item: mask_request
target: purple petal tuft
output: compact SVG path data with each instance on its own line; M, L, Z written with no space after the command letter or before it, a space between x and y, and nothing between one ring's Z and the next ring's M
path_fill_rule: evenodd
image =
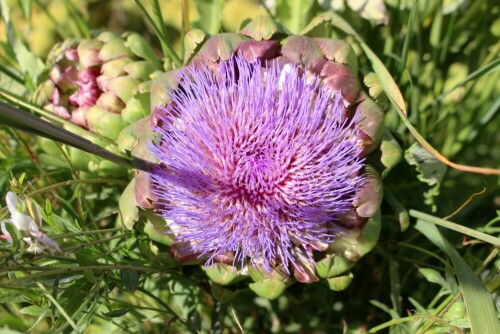
M300 267L294 256L298 251L312 257L312 251L321 250L341 228L336 225L339 216L351 210L356 190L364 183L360 172L364 166L364 161L356 156L359 148L355 119L344 119L340 94L333 96L316 76L302 74L297 66L286 65L286 70L280 68L277 61L263 64L258 61L248 64L241 55L220 63L220 71L215 74L203 66L187 67L180 77L179 88L169 93L172 102L164 108L154 129L161 139L151 148L161 165L150 176L158 200L156 205L176 236L176 242L186 245L199 256L208 257L208 263L228 252L234 254L234 261L243 263L247 259L254 265L263 265L268 269L281 264L289 272L289 266Z

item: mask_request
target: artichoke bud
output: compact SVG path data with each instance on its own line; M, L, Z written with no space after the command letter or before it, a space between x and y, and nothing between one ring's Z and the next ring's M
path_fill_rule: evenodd
M103 62L107 62L116 59L124 57L130 57L134 56L130 49L126 48L124 41L120 39L112 39L103 45L99 52L99 59Z
M120 58L114 59L110 61L103 64L101 68L101 75L99 76L104 77L110 79L110 78L114 78L127 74L126 69L125 71L125 66L130 63L133 62L133 59L129 57L122 57Z
M150 82L152 74L162 68L162 63L154 51L144 38L135 33L126 33L121 36L111 32L102 32L96 38L86 39L69 39L54 47L48 57L48 64L52 69L49 78L39 86L33 97L34 102L57 115L105 138L116 141L120 132L127 126L149 114L149 102Z
M150 76L155 70L156 69L155 65L154 65L147 61L136 61L138 62L134 62L127 64L124 68L125 72L131 77L138 80L145 81L149 80Z
M99 51L102 45L101 41L93 40L84 40L76 47L79 62L84 68L88 68L94 66L100 65L102 63L99 57Z
M101 107L110 112L114 113L119 114L121 110L125 107L125 105L121 99L115 94L111 92L106 92L102 94L101 94L99 98L97 99L96 104L96 105Z

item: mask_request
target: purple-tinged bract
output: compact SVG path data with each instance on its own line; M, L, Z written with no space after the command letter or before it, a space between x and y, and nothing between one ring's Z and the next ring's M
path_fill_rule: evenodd
M160 111L154 131L160 136L152 150L160 164L151 174L151 180L158 199L156 206L176 236L175 243L188 245L191 252L199 257L207 258L209 263L227 254L237 262L249 260L251 264L263 266L268 269L282 265L288 272L291 266L297 268L300 253L311 257L314 250L323 251L341 229L336 224L338 217L350 210L357 189L363 185L362 169L365 163L359 157L360 143L355 125L357 117L347 118L341 98L323 87L320 79L312 74L305 75L297 66L289 64L282 68L276 60L262 65L258 60L250 64L240 56L235 56L219 63L219 71L213 72L203 65L189 66L181 72L178 88L169 92L170 103Z

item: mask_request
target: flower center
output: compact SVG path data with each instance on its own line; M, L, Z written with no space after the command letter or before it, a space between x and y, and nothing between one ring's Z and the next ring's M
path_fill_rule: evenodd
M276 186L277 177L280 172L279 164L272 158L269 151L260 151L256 152L248 153L240 157L236 165L233 175L233 181L232 183L236 191L243 195L247 195L253 202L258 201L261 194L271 194Z

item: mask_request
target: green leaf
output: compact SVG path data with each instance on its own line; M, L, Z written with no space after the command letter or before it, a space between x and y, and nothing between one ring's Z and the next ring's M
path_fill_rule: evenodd
M497 247L500 247L500 238L495 237L485 233L474 230L465 226L450 222L446 220L414 210L410 210L409 213L413 217L427 221L436 225L442 226L455 231L483 241L491 244Z
M223 12L224 0L193 0L194 3L199 13L202 13L199 20L194 24L196 28L202 29L210 34L214 35L221 32L222 16Z
M14 224L9 223L5 223L5 227L12 239L12 248L15 253L23 255L25 248L26 244L22 240L21 232L16 228Z
M394 319L398 319L399 317L398 313L394 310L392 309L388 306L376 300L370 300L369 302L373 305L390 315Z
M284 25L287 29L296 34L306 27L310 20L313 14L313 8L316 2L312 0L276 0L276 17L277 21Z
M442 287L448 290L449 290L449 288L446 281L442 275L436 270L431 268L418 268L419 271L424 277L427 281L433 283L438 284Z
M131 291L135 291L138 287L140 274L138 271L134 270L127 269L123 269L122 271L121 269L121 279L127 289Z
M22 10L25 20L29 21L30 19L32 8L32 0L17 0Z
M49 308L36 305L30 305L19 310L20 313L23 314L33 316L37 316L35 317L42 316L48 316L49 314Z
M249 284L249 288L253 291L258 295L264 298L272 300L278 298L286 289L287 285L279 280L268 279L264 279L264 280L257 282Z
M336 277L327 278L327 280L329 287L332 291L341 291L346 289L351 283L354 277L352 273L350 272L345 275L336 276Z
M233 266L225 264L220 263L216 263L209 266L203 266L202 269L212 281L223 286L228 285L234 283L234 281L238 279L240 275L237 268Z
M84 278L80 278L75 280L71 287L67 288L59 297L57 301L59 305L63 308L69 319L75 319L77 314L78 314L84 309L92 295L92 291L98 286L90 282ZM65 326L69 324L65 317L59 317L54 324L54 328L59 328ZM74 323L71 325L75 325Z
M10 9L7 0L0 0L0 8L2 13L2 17L6 27L7 33L7 38L12 51L16 58L22 71L28 76L29 81L27 82L27 86L34 91L39 82L39 80L42 75L47 69L42 61L32 53L28 49L17 36L10 18Z
M173 237L172 232L166 225L166 221L158 216L151 214L147 213L146 214L147 221L144 227L144 233L152 240L157 242L168 246L172 245L173 241Z
M394 137L387 128L381 140L380 148L381 154L380 162L381 161L385 168L381 175L383 179L392 169L395 166L401 161L402 155L402 150L400 146Z
M500 327L492 297L471 269L462 258L456 250L441 234L435 225L419 218L415 227L419 231L451 258L462 292L466 306L471 327L472 334L490 334L500 333Z
M123 224L128 230L132 229L139 217L139 211L136 205L135 200L135 177L129 184L124 191L120 197L119 204L119 209Z
M108 312L103 314L103 316L111 318L119 317L124 315L128 313L130 311L130 307L125 307L120 309L119 309Z
M431 186L439 185L442 180L445 173L447 169L447 166L438 160L426 150L416 142L405 152L405 158L410 165L414 165L419 173L418 177L421 181L426 183Z
M439 194L439 190L440 184L447 170L447 166L440 161L419 144L415 142L409 149L405 151L405 158L410 165L416 166L416 170L419 172L418 179L432 187L428 191L424 193L425 203L432 206L434 212L435 207L433 198Z
M139 34L135 33L132 33L127 37L125 45L130 48L133 53L137 56L145 59L154 65L157 69L161 69L162 65L160 61L152 48L146 40L146 39Z
M311 37L327 38L331 37L331 18L326 15L322 15L320 14L311 20L307 26L300 32L300 35Z

